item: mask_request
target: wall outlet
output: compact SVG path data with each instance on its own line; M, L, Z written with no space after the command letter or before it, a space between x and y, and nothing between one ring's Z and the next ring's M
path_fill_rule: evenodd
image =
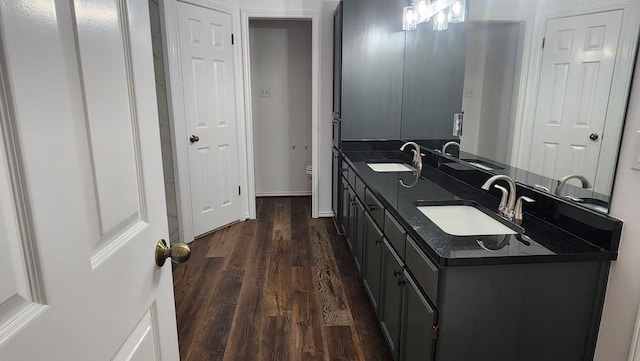
M636 131L636 137L635 141L636 143L635 150L633 155L632 166L631 164L632 169L640 171L640 131Z
M260 90L260 97L270 97L271 95L271 89L268 87L261 87Z

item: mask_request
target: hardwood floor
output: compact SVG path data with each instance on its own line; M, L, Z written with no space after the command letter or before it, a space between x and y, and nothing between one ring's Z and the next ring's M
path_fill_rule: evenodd
M174 266L174 283L181 359L202 361L287 360L350 360L383 361L392 360L376 318L358 275L356 267L343 237L337 234L331 219L310 219L310 197L294 197L290 198L259 198L257 206L258 219L239 223L192 242L192 257L186 264Z

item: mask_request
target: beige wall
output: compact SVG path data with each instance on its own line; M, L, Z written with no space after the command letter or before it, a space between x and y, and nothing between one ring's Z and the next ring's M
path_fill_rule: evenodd
M595 361L627 361L635 324L636 316L640 302L640 171L631 168L633 158L637 156L636 149L640 137L638 133L640 129L640 74L636 73L632 86L619 160L616 176L612 201L611 214L624 221L623 236L621 241L618 260L614 262L611 271L596 353Z
M161 21L158 0L149 0L149 4L154 64L158 109L160 128L161 144L165 190L170 240L172 243L177 241L179 236L176 195L174 177L174 171L172 157L170 129L168 106L163 59L163 48L161 34Z

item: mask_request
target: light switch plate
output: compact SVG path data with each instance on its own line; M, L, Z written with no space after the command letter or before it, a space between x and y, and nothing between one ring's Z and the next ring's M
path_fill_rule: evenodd
M636 137L635 141L636 145L635 146L635 150L633 156L632 169L639 170L640 172L640 131L636 131Z
M271 95L271 89L268 87L261 87L260 90L260 96L263 97L270 97Z

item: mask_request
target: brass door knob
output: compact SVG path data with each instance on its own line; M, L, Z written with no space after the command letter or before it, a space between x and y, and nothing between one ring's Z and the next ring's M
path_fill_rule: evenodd
M194 143L199 141L201 139L196 135L191 135L190 139L189 139L191 143Z
M589 137L592 141L595 141L599 139L599 135L596 133L591 133Z
M190 257L191 253L191 249L187 244L181 243L177 243L169 247L164 239L157 242L155 249L155 261L158 267L163 266L167 258L171 258L172 262L178 264L186 262Z

